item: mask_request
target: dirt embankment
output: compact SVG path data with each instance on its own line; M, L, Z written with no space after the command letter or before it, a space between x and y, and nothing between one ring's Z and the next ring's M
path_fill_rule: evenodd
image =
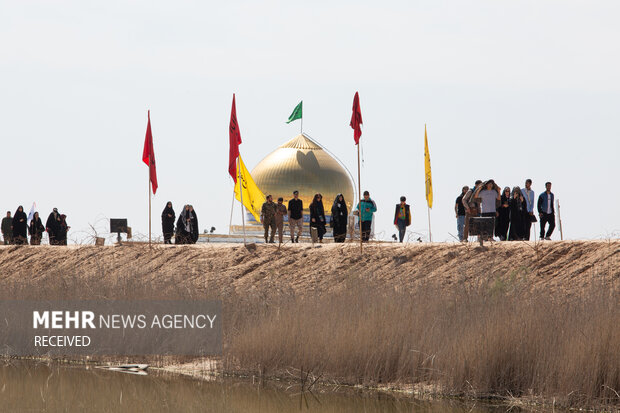
M223 353L215 362L221 372L291 380L290 371L306 371L325 382L378 387L418 388L442 395L475 397L532 398L536 403L578 407L618 406L620 383L620 333L616 327L620 319L620 241L497 243L482 247L458 244L370 244L360 255L359 245L283 245L259 245L248 248L241 245L156 246L132 245L113 247L0 247L0 299L102 299L167 298L186 299L219 298L224 302ZM155 357L126 359L122 362L144 362L186 372L210 371L208 361L182 357Z
M279 248L275 245L258 245L250 251L240 244L219 244L188 246L155 246L151 249L144 245L105 247L30 247L0 246L0 287L7 293L30 296L10 298L38 298L36 291L46 290L50 284L70 294L69 285L82 285L80 296L89 294L88 286L108 283L126 289L145 284L155 286L173 283L179 290L196 293L205 292L239 295L264 292L302 295L308 292L333 291L345 288L352 279L360 279L407 290L431 283L449 288L461 285L472 286L487 284L501 287L516 283L533 291L573 294L594 283L607 285L611 288L620 288L620 240L606 241L578 241L534 243L495 243L484 247L458 244L375 244L365 245L363 255L356 244L328 244L313 248L310 244L288 245ZM98 291L92 290L92 298L97 298Z

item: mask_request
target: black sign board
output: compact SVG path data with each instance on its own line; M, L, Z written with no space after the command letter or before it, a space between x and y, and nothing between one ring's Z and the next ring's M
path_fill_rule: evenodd
M470 220L469 233L470 235L493 236L495 223L495 217L471 217Z
M116 219L112 218L111 220L110 218L110 232L113 233L127 233L127 219Z

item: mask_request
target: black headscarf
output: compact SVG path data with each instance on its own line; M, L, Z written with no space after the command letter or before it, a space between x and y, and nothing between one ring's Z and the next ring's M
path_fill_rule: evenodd
M163 211L161 216L162 220L162 229L164 234L172 234L174 231L174 225L176 216L173 208L168 206L168 204L172 205L173 204L169 201Z
M48 217L47 221L46 222L46 228L48 232L49 232L51 236L55 236L58 231L60 227L60 215L57 209L58 208L53 208L53 210Z
M66 215L64 214L60 214L60 218L59 227L57 234L56 233L57 241L62 245L67 245L67 239L68 225L66 221Z
M199 229L197 215L192 205L190 205L190 212L189 210L191 221L191 239L193 243L196 243L199 237Z
M23 206L20 205L16 211L14 215L12 223L13 227L13 237L20 236L25 238L27 234L27 216L23 210Z
M187 220L189 212L188 207L189 209L189 204L185 204L182 211L179 215L177 222L177 233L188 233L188 235L191 231L191 227L189 231L188 231L186 227Z
M502 205L505 203L509 203L509 201L512 196L510 189L507 185L503 190L501 196L501 203ZM508 191L508 196L505 195L506 191L507 189Z
M511 196L510 203L511 207L511 211L518 212L516 211L521 212L523 209L523 204L526 202L520 198L523 196L523 195L521 190L519 186L515 186L512 191Z
M172 220L173 218L173 221L176 216L174 209L173 209L171 201L168 201L163 211L162 212L162 219L167 218L169 214L172 215ZM167 205L170 204L170 206Z
M346 222L348 215L348 211L345 200L343 194L338 194L334 201L331 209L332 219L334 222L338 222L342 220ZM343 200L339 202L339 198L342 196Z
M38 212L35 212L28 228L29 232L31 236L35 236L40 238L45 230L45 227L43 227L42 222L39 216Z
M317 223L325 223L325 219L324 206L322 200L322 194L315 194L312 202L309 208L310 212L311 218L315 218Z

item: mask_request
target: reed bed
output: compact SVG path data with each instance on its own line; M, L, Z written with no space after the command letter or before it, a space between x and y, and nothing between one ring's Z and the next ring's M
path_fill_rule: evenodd
M124 262L121 268L102 261L95 266L59 271L41 268L34 277L7 277L0 280L0 299L222 299L224 306L224 353L218 363L224 373L283 378L303 377L342 384L385 387L424 388L437 394L480 398L493 397L551 403L568 407L620 407L620 289L616 288L617 281L591 282L584 287L566 294L530 288L533 274L518 273L502 277L469 275L473 282L460 281L450 284L434 282L417 282L414 288L402 288L363 273L350 274L332 288L302 291L275 283L245 291L204 282L200 288L191 287L183 273L167 271L165 265L143 277L144 264ZM192 360L185 357L155 357L147 360L156 364L184 363ZM192 281L198 285L201 275L197 270Z
M579 296L555 297L541 293L531 294L516 289L498 290L492 286L448 290L431 286L412 292L400 292L379 286L354 283L341 292L299 297L272 297L259 301L238 302L229 312L226 336L225 368L232 371L240 369L267 376L282 376L294 369L343 383L376 386L386 385L431 384L438 393L462 396L520 398L538 401L555 400L556 405L573 406L620 405L620 294L593 287Z

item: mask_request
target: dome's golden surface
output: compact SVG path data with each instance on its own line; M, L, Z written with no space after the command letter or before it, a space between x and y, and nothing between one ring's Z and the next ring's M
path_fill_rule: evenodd
M272 194L275 203L278 197L283 197L286 202L293 197L292 192L297 189L307 211L315 193L323 194L323 202L326 215L331 214L331 207L337 194L342 193L350 211L354 201L354 189L352 180L346 169L333 157L309 137L300 134L284 144L268 155L252 170L251 174L257 185L265 195Z

